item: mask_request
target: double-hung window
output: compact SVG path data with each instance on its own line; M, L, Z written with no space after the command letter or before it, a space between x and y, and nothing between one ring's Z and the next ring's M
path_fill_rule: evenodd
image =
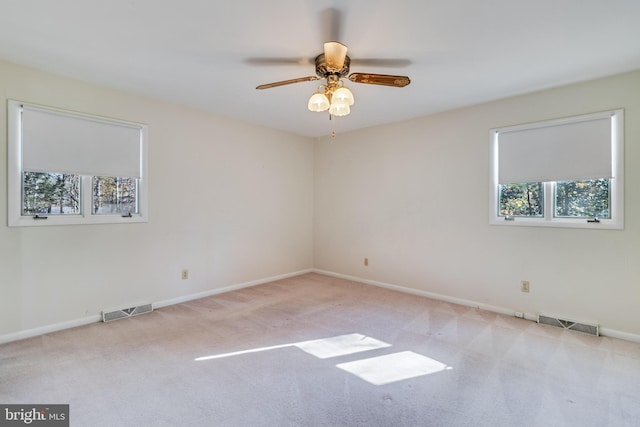
M624 132L623 109L542 122L492 129L490 133L490 223L498 225L516 225L610 229L624 229Z
M8 185L8 221L10 226L28 226L78 224L143 222L147 220L147 188L146 163L147 129L145 125L8 100Z

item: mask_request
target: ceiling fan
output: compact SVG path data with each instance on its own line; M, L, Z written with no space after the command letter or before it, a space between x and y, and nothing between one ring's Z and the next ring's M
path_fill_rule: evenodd
M319 112L328 110L330 116L344 116L350 114L350 107L354 102L353 94L344 84L343 77L352 82L395 87L403 87L411 84L408 76L367 73L358 72L349 74L351 62L351 58L347 55L347 46L337 41L324 42L324 52L315 57L315 69L316 75L258 85L256 89L266 89L295 83L322 80L326 80L326 84L319 85L317 92L313 94L309 100L308 106L309 110ZM371 65L394 66L408 65L411 61L400 59L363 59L356 62ZM298 60L291 60L284 58L257 58L250 61L261 64L302 62ZM336 16L337 11L329 10L328 12Z

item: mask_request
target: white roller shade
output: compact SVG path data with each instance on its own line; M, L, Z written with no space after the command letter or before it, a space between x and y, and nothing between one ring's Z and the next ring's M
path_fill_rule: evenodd
M141 127L114 121L52 110L37 109L24 104L21 117L22 154L23 170L34 172L52 172L96 176L107 176L141 178Z
M500 131L498 135L499 177L499 184L534 182L573 181L606 178L612 178L612 123L611 116L600 116L583 120L533 126L520 127Z

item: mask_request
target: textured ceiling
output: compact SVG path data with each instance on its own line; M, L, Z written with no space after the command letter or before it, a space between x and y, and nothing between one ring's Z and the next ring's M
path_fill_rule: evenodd
M307 136L321 136L419 116L542 89L640 68L640 1L636 0L417 0L399 1L363 0L337 1L313 0L227 1L203 0L0 0L0 59L144 95ZM307 82L259 91L254 88L259 84L314 75L314 67L307 62L319 54L328 38L337 38L348 47L351 60L375 58L405 59L408 65L400 67L352 66L350 71L408 75L413 82L404 89L349 83L356 99L351 115L329 121L328 113L311 113L306 108L308 98L316 89L318 82ZM282 58L281 65L265 65L261 58ZM300 63L290 63L289 58L300 58Z

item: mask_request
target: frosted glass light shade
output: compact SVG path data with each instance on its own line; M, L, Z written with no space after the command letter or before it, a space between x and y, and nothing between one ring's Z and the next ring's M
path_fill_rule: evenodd
M332 100L333 102L346 103L350 106L354 104L354 98L352 92L348 88L344 87L340 87L333 93Z
M330 106L329 100L325 94L319 92L312 95L309 100L308 104L308 108L310 111L319 112L326 111Z
M350 114L350 108L348 104L347 103L333 102L330 107L329 109L329 113L334 116L345 116L349 114Z

